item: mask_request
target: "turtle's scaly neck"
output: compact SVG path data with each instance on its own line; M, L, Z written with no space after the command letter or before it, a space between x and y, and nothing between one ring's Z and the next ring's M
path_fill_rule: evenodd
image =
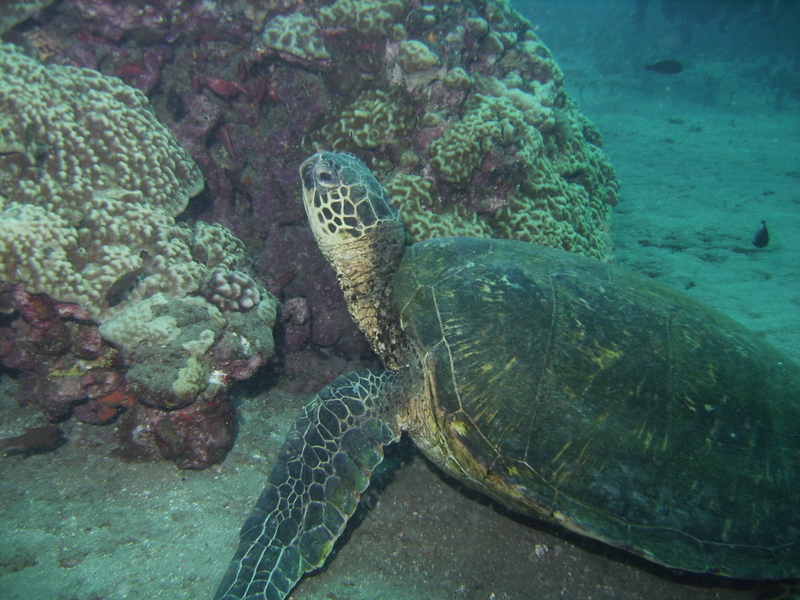
M389 222L385 226L380 225L349 243L339 243L330 248L321 240L320 247L336 273L351 315L387 368L396 369L402 368L407 360L407 340L391 307L392 283L405 248L403 244L404 230Z

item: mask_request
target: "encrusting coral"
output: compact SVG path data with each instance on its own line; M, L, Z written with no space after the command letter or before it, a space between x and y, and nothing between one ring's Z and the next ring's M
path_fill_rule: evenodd
M331 5L320 8L318 12L318 21L320 26L324 28L343 27L355 33L374 38L381 37L388 35L399 17L406 12L409 4L407 0L337 0Z
M408 40L400 43L400 48L398 60L405 72L409 74L429 69L434 67L439 64L439 59L423 42L416 40Z
M267 22L263 34L263 40L266 47L302 60L316 59L321 60L329 59L330 55L325 47L324 41L321 37L319 29L312 18L299 12L288 16L278 16Z
M493 232L490 226L475 213L470 213L464 206L458 205L436 211L430 209L441 205L441 201L436 199L433 193L431 182L418 175L399 173L384 183L387 191L403 217L407 232L412 240L421 240L449 236L492 237Z
M261 295L258 286L252 277L240 271L233 271L222 268L217 268L212 273L208 285L206 296L208 300L222 310L237 311L248 311L260 303Z
M332 149L345 149L353 144L360 148L375 148L402 139L415 127L415 117L413 109L405 95L396 88L390 91L378 90L364 90L347 106L342 107L341 111L331 115L326 124L316 136L329 142Z

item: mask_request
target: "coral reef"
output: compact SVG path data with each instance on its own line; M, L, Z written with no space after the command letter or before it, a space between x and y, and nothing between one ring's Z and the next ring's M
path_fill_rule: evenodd
M445 235L509 237L606 258L610 212L617 199L617 181L598 134L567 94L559 67L530 25L504 0L417 3L404 0L281 0L265 3L248 0L214 3L195 0L148 3L137 0L118 10L105 0L75 0L60 7L58 22L46 15L23 32L49 62L88 67L119 77L146 93L154 110L202 171L206 186L202 199L176 220L195 177L175 177L186 186L173 203L151 200L147 185L152 167L134 172L147 180L136 189L105 183L117 171L81 167L80 177L55 186L99 204L91 220L80 221L2 188L4 218L11 220L21 248L33 238L49 239L47 255L19 263L29 273L44 270L75 282L81 294L53 296L80 303L92 319L106 322L159 292L169 297L197 297L223 314L227 325L207 324L168 343L170 371L159 385L161 401L175 407L196 393L194 404L171 411L184 411L205 400L208 385L222 361L229 372L249 371L231 328L235 318L247 318L272 293L286 303L275 327L283 374L316 388L323 361L369 361L372 354L350 319L332 275L308 232L298 193L297 167L312 151L323 150L351 151L369 165L398 204L412 241ZM41 185L32 164L50 165L52 140L41 138L39 128L13 123L10 129L24 141L0 156L0 161L30 173L26 187ZM159 355L153 342L134 350L119 350L117 359L126 363ZM245 246L207 226L202 221L226 224ZM92 147L96 139L76 129L72 143ZM144 377L123 391L136 396ZM28 290L54 292L58 284ZM181 399L171 387L180 378ZM56 67L35 67L48 76ZM111 307L108 292L122 300ZM161 155L178 156L167 145ZM161 447L151 432L151 447ZM151 404L146 411L166 411Z
M213 304L222 310L237 311L246 311L258 305L262 296L254 279L242 271L233 271L222 268L217 268L212 273L208 284L207 299Z
M189 199L203 188L202 175L190 158L156 117L143 94L115 79L104 77L91 70L57 66L46 66L27 56L11 44L1 44L0 49L0 88L3 92L0 107L0 149L3 155L2 190L8 201L39 206L64 218L72 225L79 223L84 213L92 209L92 196L99 192L115 189L138 190L147 195L147 203L175 216L185 208Z
M115 350L103 342L97 331L97 327L78 304L57 302L44 294L30 294L19 284L5 286L0 294L0 304L5 312L18 314L16 318L0 329L0 361L5 367L18 370L24 383L25 395L20 399L25 403L36 403L41 407L48 418L55 421L73 414L83 422L101 424L113 420L119 410L130 405L131 399L125 393L125 384L119 372L121 361Z
M359 68L369 87L348 75L345 97L305 137L315 149L351 150L370 164L396 199L413 242L440 235L488 235L529 241L579 252L602 259L606 256L608 220L617 196L617 182L609 162L600 148L601 139L564 92L562 73L544 45L525 22L503 2L491 2L483 8L467 3L447 7L427 6L409 10L402 18L393 17L393 27L402 27L402 35L385 27L381 42L354 43L333 35L327 43L334 73L346 76L347 64ZM356 54L363 47L384 51L382 63L366 62ZM333 25L351 27L320 18L323 35ZM375 39L375 33L362 34L367 39Z
M120 439L125 455L152 460L161 457L175 462L178 467L186 469L201 469L222 461L232 444L235 433L235 410L223 394L215 398L199 400L188 407L171 411L164 411L137 404L122 416L120 427Z
M17 317L3 330L0 359L6 367L20 370L35 392L36 400L51 421L73 416L86 423L101 424L113 420L121 410L139 401L163 412L189 407L198 401L226 403L225 388L234 381L249 377L272 356L276 300L251 277L252 266L242 243L224 226L174 221L203 186L202 173L169 131L158 121L143 93L88 69L43 65L6 44L0 50L0 281L5 291L4 308ZM192 439L182 441L188 453L193 451ZM197 467L203 462L198 458L185 463ZM210 301L192 294L207 294ZM212 415L228 415L224 409Z
M366 90L357 95L351 104L342 107L340 111L332 114L325 125L316 136L320 143L334 149L346 149L355 146L365 149L372 149L399 141L413 129L415 122L415 117L413 109L401 91L396 88L388 91L378 90Z
M475 213L470 213L464 206L458 205L446 208L438 212L427 208L440 205L441 201L434 195L432 183L421 176L404 173L398 173L385 183L385 188L401 213L408 233L412 240L421 240L449 236L491 237L493 232L490 226Z
M443 87L458 90L465 90L473 85L473 80L465 70L461 67L455 67L449 71L442 81Z

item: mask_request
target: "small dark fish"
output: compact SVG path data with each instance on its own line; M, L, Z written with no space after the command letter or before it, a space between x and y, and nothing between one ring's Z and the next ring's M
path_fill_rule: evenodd
M106 293L105 300L110 307L114 307L126 299L132 290L138 283L140 279L147 276L153 261L152 257L147 252L143 250L140 255L144 265L124 274L115 281Z
M5 449L7 455L25 454L27 456L54 451L68 441L64 436L62 430L53 424L44 426L26 429L25 433L19 436L7 438L0 440L0 448Z
M672 75L680 73L684 70L683 66L680 62L670 59L657 62L646 66L644 70L647 70L666 75Z
M767 246L769 242L769 235L768 230L766 224L764 220L762 220L756 231L752 244L758 248L763 248Z

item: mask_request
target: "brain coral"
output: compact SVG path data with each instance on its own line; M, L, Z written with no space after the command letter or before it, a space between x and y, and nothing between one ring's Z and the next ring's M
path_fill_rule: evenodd
M179 297L196 291L209 280L211 268L243 268L244 252L241 243L221 226L176 224L173 217L185 208L189 198L202 190L203 180L198 168L165 127L155 117L144 95L115 79L106 78L93 71L57 66L45 66L3 44L0 53L0 280L23 283L30 292L43 292L58 300L80 303L92 318L102 321L126 306L112 307L106 296L119 280L130 277L131 302L160 291ZM154 258L145 273L142 250Z

